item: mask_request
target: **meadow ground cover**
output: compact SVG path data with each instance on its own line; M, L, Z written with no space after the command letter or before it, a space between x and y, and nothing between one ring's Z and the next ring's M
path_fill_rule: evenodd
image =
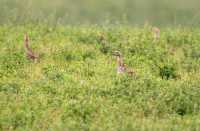
M28 25L24 26L0 26L0 130L94 130L125 131L129 130L176 131L195 131L200 130L200 29L184 28L167 28L161 29L160 38L155 41L150 26L140 27L113 26L107 27L101 26L81 27L66 26L50 27L43 25ZM123 55L124 62L135 71L134 77L126 74L117 74L116 65L116 59L113 55L113 51L120 51ZM24 47L24 33L28 33L30 37L30 46L40 57L38 61L32 61L27 58Z

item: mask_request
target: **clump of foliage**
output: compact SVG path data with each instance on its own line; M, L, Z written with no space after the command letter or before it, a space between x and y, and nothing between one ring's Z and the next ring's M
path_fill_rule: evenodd
M163 66L165 67L161 67L160 70L160 75L163 79L167 78L165 79L171 79L169 78L173 79L177 77L175 68L172 66Z

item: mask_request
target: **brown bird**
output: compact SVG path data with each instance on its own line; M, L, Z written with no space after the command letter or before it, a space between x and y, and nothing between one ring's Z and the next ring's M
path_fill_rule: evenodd
M126 66L128 65L124 64L122 56L120 52L116 51L112 54L115 55L117 58L117 73L119 74L126 73L131 76L133 76L135 73L136 72L132 69Z
M153 27L152 30L153 36L155 41L159 40L160 38L160 29L157 27Z
M24 45L26 53L28 59L36 61L34 60L36 60L40 57L32 51L33 50L29 47L30 45L30 40L28 34L25 34L24 41Z

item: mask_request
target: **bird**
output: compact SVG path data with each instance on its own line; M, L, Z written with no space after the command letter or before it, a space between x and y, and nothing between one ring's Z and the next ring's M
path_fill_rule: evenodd
M157 27L153 27L152 30L153 36L155 41L159 40L160 38L160 29Z
M121 74L126 73L130 76L133 76L135 73L135 71L127 66L124 62L122 56L122 54L118 51L116 51L112 53L114 54L112 55L116 56L117 66L117 74Z
M26 33L24 37L24 45L27 58L34 61L38 59L40 57L36 54L35 54L29 46L30 46L30 39L27 33Z

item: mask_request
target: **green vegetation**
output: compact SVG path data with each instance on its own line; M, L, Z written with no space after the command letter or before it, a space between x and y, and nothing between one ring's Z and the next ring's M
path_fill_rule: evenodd
M200 43L200 29L194 29L182 28L170 29L166 28L161 30L161 37L159 41L154 41L153 36L151 31L151 27L147 26L143 28L129 27L102 27L98 26L84 27L59 26L54 28L43 25L28 25L26 26L0 26L0 130L101 130L126 131L130 130L175 131L188 131L200 129ZM136 75L132 77L125 74L118 75L116 72L116 58L112 56L112 52L118 50L123 54L125 63L136 71ZM29 33L31 40L31 48L40 55L40 59L37 63L27 59L24 51L23 40L25 32Z

